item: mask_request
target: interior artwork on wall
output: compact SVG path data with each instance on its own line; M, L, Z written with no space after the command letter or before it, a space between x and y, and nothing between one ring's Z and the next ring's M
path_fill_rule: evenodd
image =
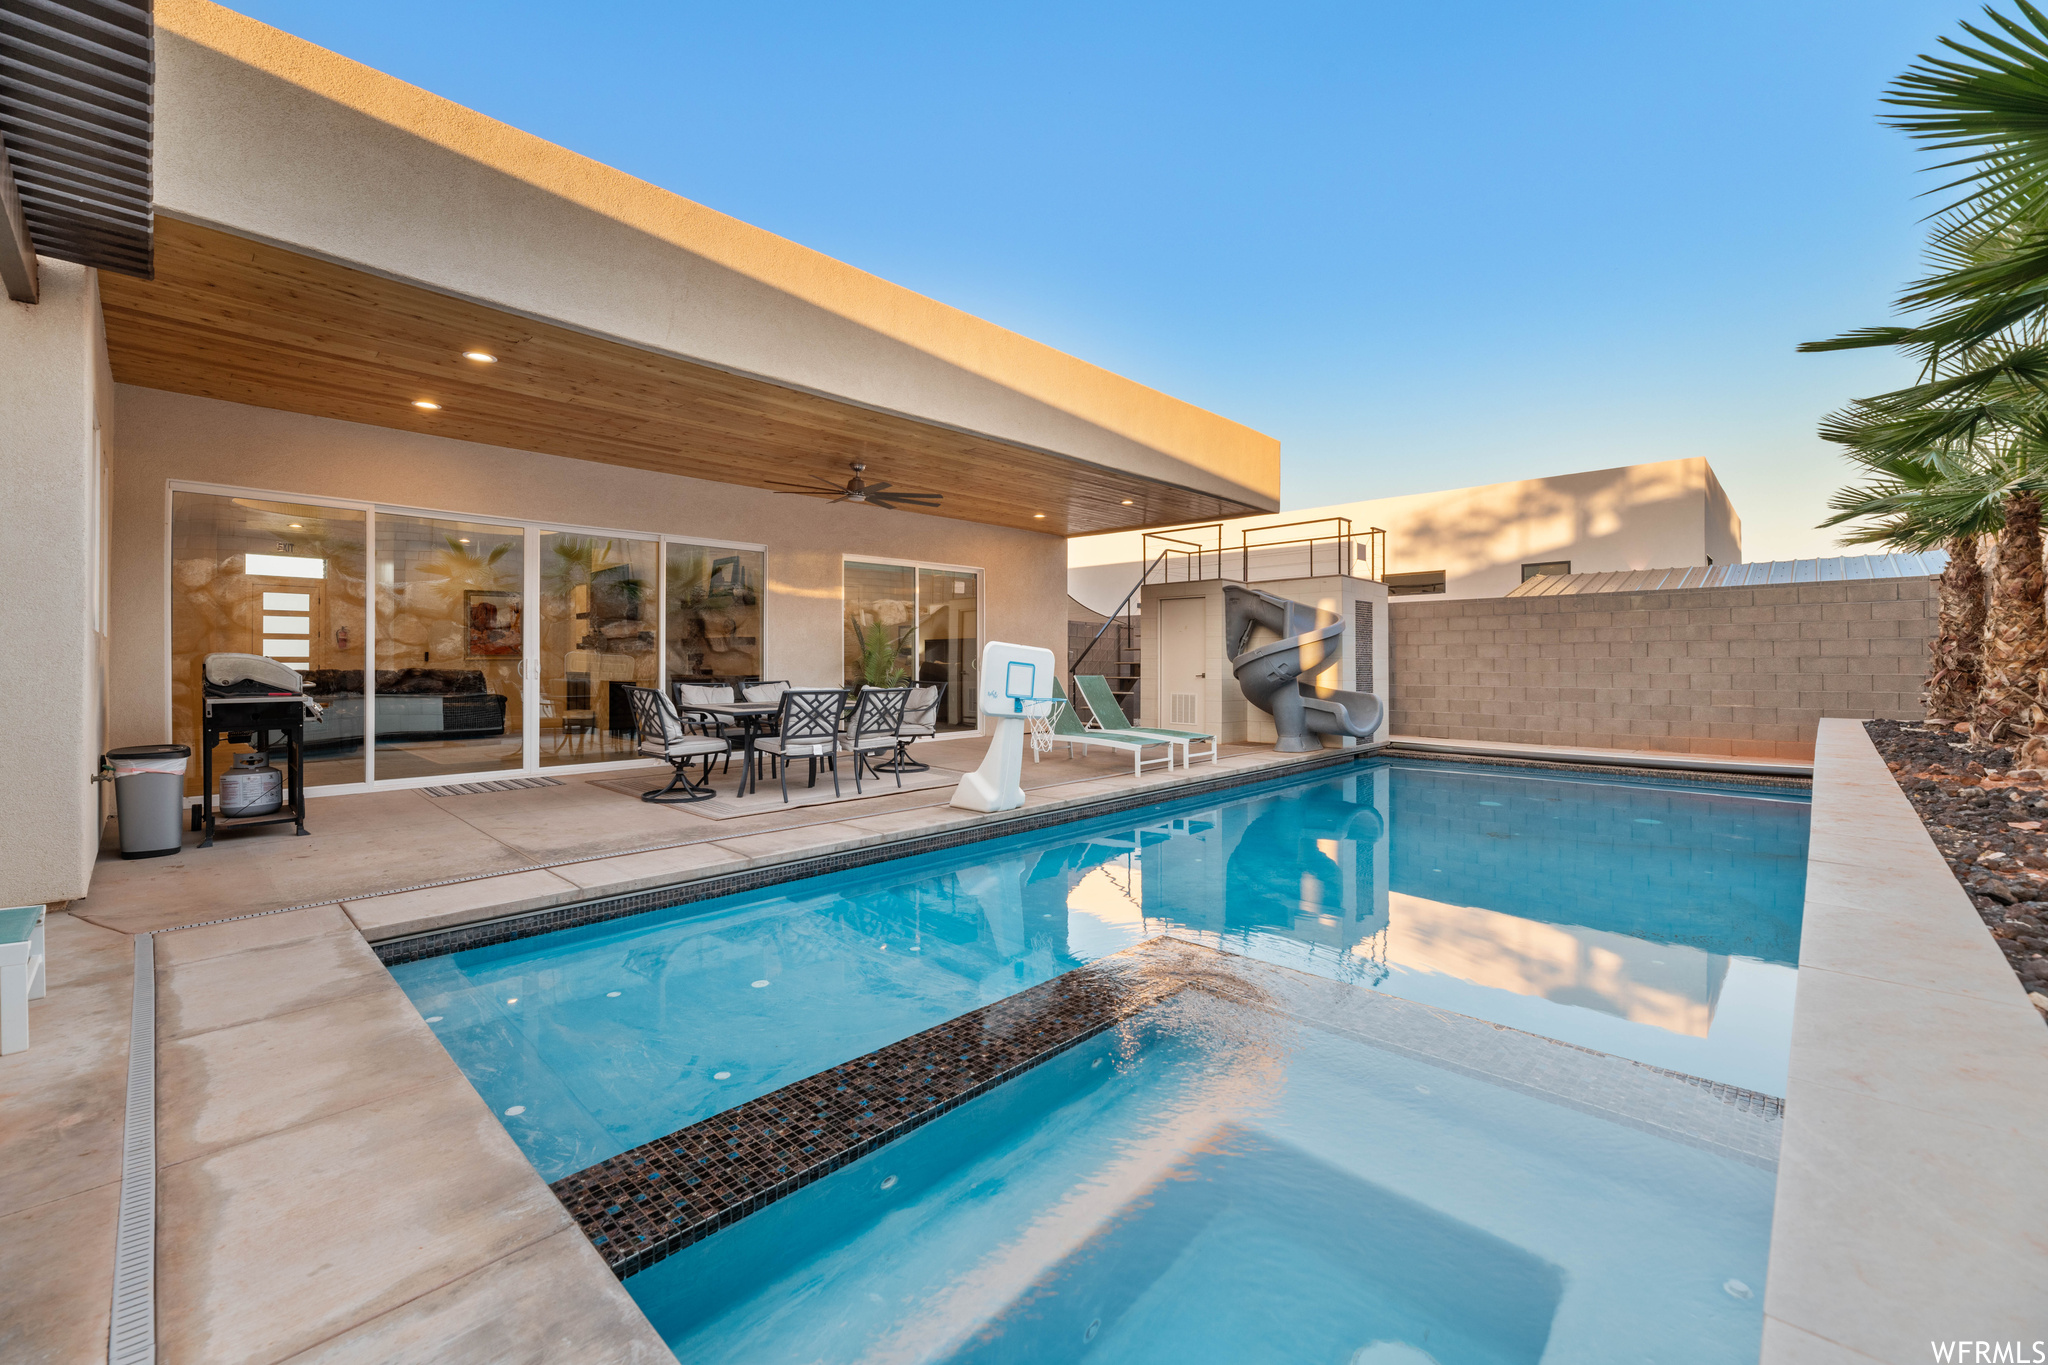
M465 657L469 659L519 659L523 652L521 594L508 592L472 590L465 592L466 646Z

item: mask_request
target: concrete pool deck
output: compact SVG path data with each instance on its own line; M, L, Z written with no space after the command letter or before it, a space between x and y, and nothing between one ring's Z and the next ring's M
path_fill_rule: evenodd
M2032 1359L2033 1343L2048 1337L2048 1206L2038 1174L2048 1119L2048 1031L1861 725L1851 720L1822 720L1817 747L1798 991L1766 1296L1762 1365L1873 1361L1926 1365L1935 1341L2021 1342L2018 1359Z
M1055 755L1025 767L1026 809L989 817L949 808L949 790L891 793L831 807L788 808L767 796L761 815L720 821L651 806L571 776L562 785L437 799L410 791L314 800L306 838L270 829L162 860L103 860L91 897L49 917L50 994L32 1009L32 1048L0 1061L0 1328L0 1361L80 1361L106 1358L133 975L131 934L156 934L158 1207L156 1291L158 1358L166 1362L366 1362L669 1361L673 1358L379 961L369 940L1032 814L1087 806L1335 758L1234 746L1217 763L1132 776L1127 757ZM985 741L961 740L919 746L934 768L973 768ZM392 888L443 878L451 885L392 895Z

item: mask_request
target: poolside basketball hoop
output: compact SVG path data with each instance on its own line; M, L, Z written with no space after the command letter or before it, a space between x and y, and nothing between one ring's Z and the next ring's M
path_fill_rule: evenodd
M1048 716L1053 702L1054 657L1049 649L991 641L983 649L978 700L981 715L991 721L990 745L979 769L962 777L950 804L959 808L989 812L1014 809L1025 803L1020 781L1023 739L1029 719Z

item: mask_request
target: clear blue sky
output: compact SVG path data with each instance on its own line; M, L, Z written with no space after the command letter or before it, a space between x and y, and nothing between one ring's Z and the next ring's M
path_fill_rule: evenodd
M1281 438L1287 503L1291 508L1698 454L1711 459L1744 519L1747 559L1829 553L1830 536L1812 529L1841 470L1812 427L1834 405L1911 379L1909 368L1885 355L1795 356L1796 342L1886 320L1895 290L1916 268L1931 177L1905 138L1876 122L1882 87L1977 7L1960 0L1567 0L1408 5L716 4L237 0L239 10L647 180Z

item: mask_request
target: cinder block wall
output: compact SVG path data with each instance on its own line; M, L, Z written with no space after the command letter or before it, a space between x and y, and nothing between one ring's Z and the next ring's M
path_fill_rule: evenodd
M1916 719L1938 612L1935 580L1913 578L1680 591L1452 601L1397 599L1391 602L1393 734L1400 736L1642 749L1749 757L1810 758L1821 717Z

